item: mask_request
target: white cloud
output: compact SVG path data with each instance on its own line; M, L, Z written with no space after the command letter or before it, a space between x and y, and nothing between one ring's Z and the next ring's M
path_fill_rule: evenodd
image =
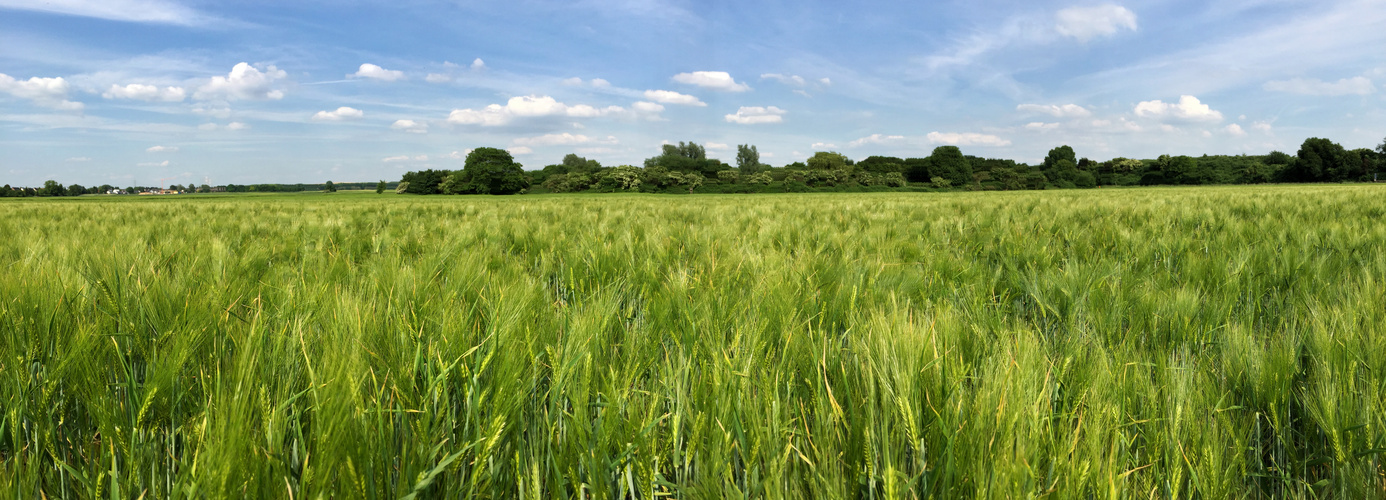
M881 145L905 140L905 137L900 135L894 135L872 134L872 135L860 138L847 143L849 148L854 148L869 144Z
M450 123L466 125L498 126L507 124L517 117L545 117L549 116L592 117L623 113L626 109L616 106L600 108L582 104L570 106L560 102L548 96L532 96L519 96L509 99L506 105L492 104L479 110L470 108L453 110L447 119Z
M507 151L514 155L527 155L532 153L532 149L528 147L522 146L517 146L515 147L507 148Z
M356 119L365 116L362 110L349 107L340 107L333 111L319 111L310 118L315 121L341 121L349 119Z
M87 162L91 161L91 158L87 157L72 157L67 159L64 161L71 162Z
M618 142L614 136L608 136L605 140L598 139L594 139L584 135L567 133L558 134L548 134L534 137L518 138L512 142L518 146L547 146L574 145L592 143L597 143L614 144Z
M147 162L137 163L137 166L144 167L166 167L170 165L170 160L165 160L161 162Z
M681 73L676 75L672 78L675 82L694 85L714 90L733 92L741 92L751 90L751 87L743 83L738 83L726 72L704 71L697 71L689 73Z
M775 106L761 107L746 107L744 106L739 108L735 114L729 114L724 117L727 122L742 124L754 124L781 123L783 120L783 115L788 112Z
M186 98L186 90L180 87L169 86L162 89L154 85L132 84L121 86L113 84L102 96L107 99L131 99L147 101L181 102Z
M487 68L484 62L481 58L477 58L471 63L470 68L473 70L481 70Z
M1024 124L1024 128L1031 130L1036 130L1040 131L1051 130L1059 127L1059 123L1032 122L1025 125Z
M806 84L806 80L802 77L797 75L787 75L775 73L768 73L760 75L760 79L771 79L787 85L803 86Z
M350 77L365 78L391 82L404 79L405 75L402 71L394 70L387 70L375 64L365 63L360 66L357 72L345 76Z
M43 1L21 0L0 0L0 8L36 11L120 21L191 25L206 21L205 17L177 3L164 0L47 0Z
M1091 111L1086 108L1075 104L1053 105L1023 104L1017 106L1017 111L1029 113L1041 113L1050 115L1059 118L1084 118L1092 115Z
M632 109L638 112L647 113L659 113L665 110L665 106L656 103L641 101L633 103Z
M595 78L590 81L590 86L597 88L606 88L611 86L610 82L604 79L599 78Z
M833 149L837 147L835 144L819 142L814 143L809 147L812 149L821 149L825 150L829 149Z
M1342 79L1336 82L1326 82L1316 79L1307 79L1297 78L1279 81L1271 81L1264 84L1263 88L1268 91L1318 96L1367 95L1375 92L1376 88L1371 80L1365 77L1360 76Z
M583 80L578 77L573 77L565 79L560 83L569 86L580 86L583 84Z
M235 65L226 77L216 76L211 78L209 82L199 88L194 97L198 99L266 99L275 100L282 99L284 95L283 91L271 88L272 83L287 76L286 72L270 64L263 72L246 62L242 62Z
M439 158L446 158L459 160L463 160L474 150L470 148L462 151L454 151L448 154Z
M447 83L452 81L454 79L452 77L447 75L436 73L430 73L425 76L425 81L429 83Z
M249 125L241 122L232 122L227 124L225 128L230 131L235 131L249 129L250 127Z
M0 72L0 92L7 93L16 97L28 99L40 106L64 110L81 111L84 107L83 103L66 100L71 86L62 77L48 78L32 77L27 80L19 80Z
M1253 123L1252 129L1262 132L1267 133L1272 133L1272 123L1268 122L1261 121Z
M1246 133L1239 124L1234 123L1228 125L1225 129L1227 133L1231 135L1240 137L1246 135Z
M822 84L826 86L830 86L832 85L832 81L827 77L823 77L818 81Z
M146 152L154 153L163 152L176 152L180 149L176 146L169 146L155 145L157 146L150 147L146 149Z
M1138 103L1135 108L1135 114L1140 117L1159 119L1173 119L1198 122L1217 122L1223 119L1222 114L1206 105L1201 103L1199 99L1193 96L1183 95L1177 104L1165 103L1161 100L1145 101Z
M1109 4L1090 7L1074 7L1061 10L1056 14L1056 29L1060 35L1074 38L1081 42L1085 42L1095 37L1115 35L1121 29L1137 30L1136 15L1125 7Z
M412 133L428 133L428 124L423 122L417 122L413 120L405 119L398 119L391 126L392 129Z
M708 105L694 96L666 90L645 90L644 97L649 100L661 103L686 105L704 107Z
M710 142L705 142L705 148L711 150L726 150L731 149L729 145L724 143Z
M407 155L400 155L398 156L394 156L383 158L382 161L386 163L393 163L410 161L411 157Z
M931 132L925 137L931 142L937 144L960 146L1006 146L1011 144L1010 140L1003 139L995 135L974 133L949 133Z

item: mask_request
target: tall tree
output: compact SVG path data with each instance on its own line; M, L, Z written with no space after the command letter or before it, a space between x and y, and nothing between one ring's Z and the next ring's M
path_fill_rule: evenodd
M757 147L753 145L737 145L737 156L736 160L738 169L742 175L752 175L759 172L762 168L759 158Z
M382 194L386 190L387 186L386 182L384 180L380 180L376 186L376 194Z
M958 146L949 146L940 146L934 149L929 159L929 170L931 177L940 177L948 181L951 185L961 187L973 183L971 164L964 156Z
M1296 162L1285 170L1286 180L1293 182L1318 182L1347 180L1350 173L1348 153L1342 146L1324 138L1310 138L1305 140L1298 152Z
M1050 150L1045 159L1043 165L1042 170L1048 171L1058 166L1058 162L1062 160L1066 160L1073 163L1076 168L1078 160L1074 151L1070 146L1064 145Z
M330 180L325 182L325 191L328 193L335 193L337 190L334 183Z
M522 165L516 162L508 151L503 149L482 147L474 149L467 157L462 172L469 191L474 193L504 195L515 194L529 187L529 179L524 173Z

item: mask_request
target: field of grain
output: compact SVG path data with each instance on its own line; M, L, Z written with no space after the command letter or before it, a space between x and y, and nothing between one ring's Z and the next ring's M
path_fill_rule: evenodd
M1386 188L1375 186L1252 187L980 193L645 196L424 197L366 194L13 200L0 202L0 493L7 498L656 498L1362 498L1386 495Z

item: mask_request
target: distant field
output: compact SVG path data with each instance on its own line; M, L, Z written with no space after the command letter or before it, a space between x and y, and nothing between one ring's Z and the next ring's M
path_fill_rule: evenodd
M1312 185L981 193L640 196L419 197L360 193L3 200L0 209L0 492L5 498L318 498L573 498L972 498L1110 498L1381 497L1386 486L1386 185Z

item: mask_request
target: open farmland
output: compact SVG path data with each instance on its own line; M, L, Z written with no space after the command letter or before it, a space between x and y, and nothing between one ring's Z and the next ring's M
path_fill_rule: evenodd
M1315 185L991 193L648 196L421 197L366 194L12 200L0 208L0 495L30 498L306 497L675 498L1102 498L1376 497L1386 488L1386 187Z

